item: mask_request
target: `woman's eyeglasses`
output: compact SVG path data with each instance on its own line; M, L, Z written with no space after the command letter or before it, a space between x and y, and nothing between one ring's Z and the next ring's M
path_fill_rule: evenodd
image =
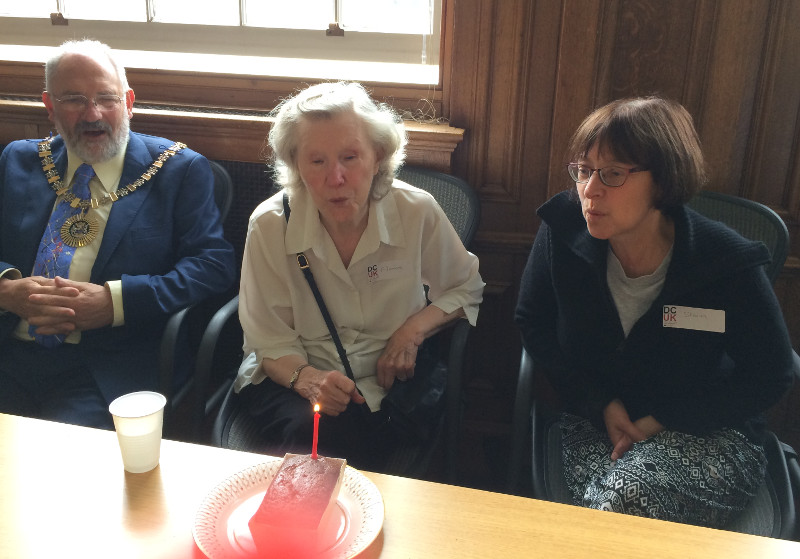
M566 166L572 179L577 183L585 183L590 180L592 173L597 172L600 179L603 184L610 187L618 187L623 185L630 174L645 171L648 169L634 167L628 169L616 166L612 166L596 169L577 163L570 163Z

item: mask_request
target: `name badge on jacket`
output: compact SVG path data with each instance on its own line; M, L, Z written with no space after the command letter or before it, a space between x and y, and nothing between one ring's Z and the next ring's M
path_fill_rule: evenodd
M725 310L719 310L670 305L663 305L663 327L668 328L678 328L721 333L725 333Z

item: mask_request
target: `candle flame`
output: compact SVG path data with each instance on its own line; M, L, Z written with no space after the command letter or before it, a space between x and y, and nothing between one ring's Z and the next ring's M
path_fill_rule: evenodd
M320 410L320 406L317 402L314 406L314 412L319 412Z

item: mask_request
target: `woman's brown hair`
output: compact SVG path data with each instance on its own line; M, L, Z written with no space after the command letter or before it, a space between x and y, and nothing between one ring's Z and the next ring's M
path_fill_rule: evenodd
M615 159L650 171L656 186L654 206L665 214L669 214L678 207L686 203L706 183L705 163L699 139L691 116L683 106L676 102L657 97L643 97L616 100L596 110L587 117L578 128L571 139L568 152L571 162L580 162L595 145L600 153L612 154Z

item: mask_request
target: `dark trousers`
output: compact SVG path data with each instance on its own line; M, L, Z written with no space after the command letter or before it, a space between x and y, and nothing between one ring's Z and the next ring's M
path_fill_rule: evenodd
M314 413L312 404L296 393L266 379L259 384L245 386L238 396L247 412L261 427L259 435L263 444L263 452L282 457L284 453L311 454L312 446ZM325 456L345 458L352 467L380 472L385 466L388 454L398 442L386 423L386 415L382 412L371 412L364 406L351 403L345 411L337 416L321 414L319 426L318 453Z
M0 412L105 429L113 429L113 421L108 409L108 405L82 360L80 346L66 343L50 350L38 344L9 338L0 343Z

